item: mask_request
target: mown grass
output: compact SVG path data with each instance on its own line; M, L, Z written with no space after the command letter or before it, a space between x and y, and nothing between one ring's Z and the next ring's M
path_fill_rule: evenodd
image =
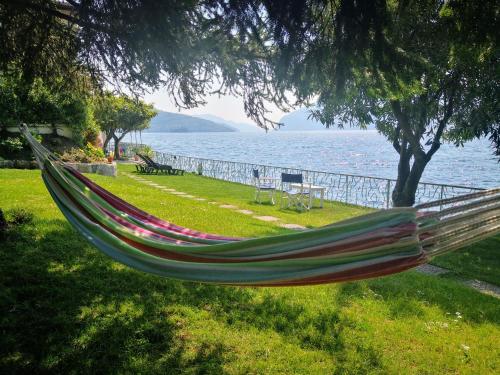
M496 236L485 240L478 243L455 252L437 257L431 263L451 270L454 275L461 278L472 279L477 279L500 285L500 236Z
M16 207L29 208L35 215L33 224L26 224L10 229L0 248L0 373L30 373L34 372L73 373L304 373L316 374L329 373L425 373L498 373L500 369L500 300L472 290L451 279L422 275L412 271L374 280L313 287L261 289L213 286L165 279L138 272L112 261L83 240L62 217L43 186L38 171L0 170L0 207L6 210ZM153 213L177 223L201 230L243 236L264 235L286 231L275 224L262 222L229 210L167 194L122 176L115 179L98 176L91 176L110 190ZM328 218L327 210L315 210L309 214L281 212L274 207L255 206L251 203L252 191L247 198L237 197L245 187L229 184L220 192L215 186L212 193L202 187L219 183L203 178L185 175L186 179L163 177L173 188L204 197L282 218L289 222L309 224L304 218L310 214L315 226L341 218ZM341 205L336 210L338 215L360 214L359 209Z

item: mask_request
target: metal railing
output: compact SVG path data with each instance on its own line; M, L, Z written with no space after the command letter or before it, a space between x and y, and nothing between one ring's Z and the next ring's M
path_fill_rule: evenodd
M135 155L136 151L137 150L144 147L150 147L147 145L138 143L120 142L119 147L120 145L120 156L126 158L131 158ZM111 153L109 152L114 152L114 140L110 140L110 141L107 146L106 151L106 152Z
M212 178L249 185L254 185L252 169L258 169L261 175L281 179L281 173L299 173L304 176L304 180L313 184L325 187L325 200L334 201L374 208L390 208L392 204L391 194L397 180L393 179L317 171L258 164L201 158L163 153L154 151L153 159L159 163L170 165L175 168L182 169L188 172L198 173ZM416 193L416 204L449 198L478 191L484 189L463 186L428 183L419 183ZM123 149L129 149L128 145Z

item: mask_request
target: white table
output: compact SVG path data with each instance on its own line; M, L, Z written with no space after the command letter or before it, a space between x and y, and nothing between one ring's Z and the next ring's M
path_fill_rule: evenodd
M324 196L326 189L326 187L315 185L314 185L307 183L300 184L298 183L294 183L290 185L290 186L297 189L301 189L304 191L309 192L309 207L312 207L314 193L319 192L320 194L320 207L323 208Z

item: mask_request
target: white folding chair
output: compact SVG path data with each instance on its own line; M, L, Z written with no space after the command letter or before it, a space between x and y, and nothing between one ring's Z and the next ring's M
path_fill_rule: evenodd
M270 179L265 177L260 177L259 170L255 169L253 170L254 184L256 189L255 192L255 201L261 204L261 193L268 193L270 197L271 203L275 205L274 196L276 189L274 179Z
M304 183L302 174L292 174L282 173L281 178L281 194L280 207L284 208L283 200L287 200L287 204L285 208L293 206L300 210L304 209L309 210L310 208L309 204L310 202L310 193L311 183Z

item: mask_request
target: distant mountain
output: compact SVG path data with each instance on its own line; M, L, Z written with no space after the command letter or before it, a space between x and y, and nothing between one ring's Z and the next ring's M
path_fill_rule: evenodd
M249 123L239 122L230 121L214 115L208 114L201 115L196 115L196 117L201 118L232 127L241 132L257 132L261 131L264 132L264 130L255 125Z
M283 126L278 130L283 131L293 131L316 130L324 130L327 128L319 122L313 119L307 119L310 113L309 109L305 108L300 109L295 111L287 114L282 117L279 122L283 123Z
M279 130L282 131L313 131L326 130L337 131L342 130L337 127L325 128L327 127L314 119L308 119L311 111L307 108L301 108L282 117L280 122L284 124ZM370 125L367 129L374 129L374 125ZM343 129L351 129L348 125Z
M150 127L144 131L147 132L173 132L177 133L202 132L236 132L237 130L231 126L217 122L212 121L192 116L162 111L158 111L158 113L151 121Z

